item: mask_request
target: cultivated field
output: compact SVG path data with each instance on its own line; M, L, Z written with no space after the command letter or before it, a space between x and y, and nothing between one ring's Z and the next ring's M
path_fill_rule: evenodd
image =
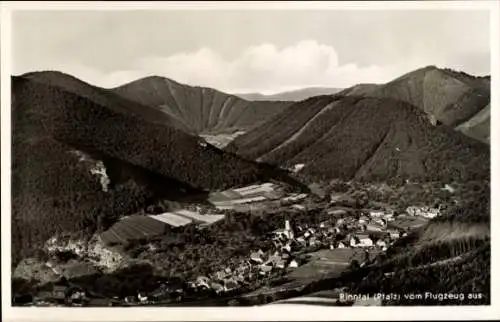
M180 226L185 225L190 223L201 224L210 224L218 221L223 219L225 215L217 215L211 214L203 215L196 212L183 209L177 211L165 213L159 215L155 215L149 216L155 219L164 222L173 226Z
M418 216L409 216L399 215L394 221L389 224L389 226L400 229L404 229L408 228L411 229L415 229L421 227L426 224L429 220L429 219Z
M262 183L264 184L255 185L218 192L213 193L210 195L209 200L215 207L222 209L231 209L238 205L256 202L259 202L280 199L280 193L276 191L276 185L269 183Z
M146 216L139 216L133 215L120 220L107 230L100 235L103 242L107 244L126 243L131 240L155 236L164 233L166 228L166 224Z
M327 274L330 276L339 275L347 269L352 260L356 260L361 264L365 258L365 250L358 248L342 248L344 249L323 250L310 254L312 257L309 262L293 270L287 277L294 279L308 279L312 276L321 276ZM378 253L374 251L369 251L370 258L372 258Z
M193 222L193 220L192 219L169 212L170 213L165 213L157 215L150 215L149 217L155 220L162 222L171 226L176 227L184 226Z

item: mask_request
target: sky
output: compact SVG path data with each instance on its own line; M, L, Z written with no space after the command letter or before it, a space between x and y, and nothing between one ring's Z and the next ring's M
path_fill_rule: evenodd
M307 87L325 87L344 88L360 83L383 83L418 68L433 65L452 68L476 75L490 74L490 43L489 12L484 10L348 10L265 10L216 11L212 10L58 11L15 11L12 16L12 66L14 76L30 71L57 70L71 74L89 83L107 88L115 87L146 76L164 76L185 84L211 87L231 93L259 92L266 94Z

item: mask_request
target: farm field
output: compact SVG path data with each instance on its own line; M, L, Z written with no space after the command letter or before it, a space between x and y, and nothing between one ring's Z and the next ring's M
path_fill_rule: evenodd
M388 226L389 226L400 229L415 229L421 227L426 224L429 220L429 219L418 216L406 216L402 215L397 217L394 221L388 224Z
M193 222L193 220L187 217L181 216L171 212L167 212L169 213L165 213L157 215L149 215L149 217L155 220L162 222L171 226L176 227L184 226Z
M198 224L210 224L221 220L225 217L224 215L210 214L202 215L197 212L184 209L176 211L165 213L160 215L156 215L150 216L154 219L162 221L166 223L171 224L168 222L172 221L174 225L180 223L180 225L184 225L192 222ZM183 218L186 220L184 221L178 218Z
M365 250L360 248L342 248L344 249L323 250L309 254L311 258L309 262L293 270L287 277L294 279L307 279L311 276L321 276L327 274L330 276L339 275L346 270L352 260L356 260L361 264L365 258ZM372 258L378 253L374 251L369 251L370 258Z
M166 224L146 216L133 215L124 218L115 223L112 227L99 235L102 241L107 244L127 243L130 240L159 235L165 232Z
M236 205L273 200L275 200L281 197L280 193L276 190L277 186L271 183L262 183L264 184L255 185L218 192L211 193L208 201L218 208L223 209L232 209Z
M237 137L244 134L246 132L244 131L236 131L236 132L228 134L200 134L201 137L205 139L205 141L221 149L228 145L230 143Z

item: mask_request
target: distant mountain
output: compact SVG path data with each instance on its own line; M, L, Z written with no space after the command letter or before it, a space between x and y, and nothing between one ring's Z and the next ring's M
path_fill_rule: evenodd
M434 66L428 66L404 75L386 84L377 85L373 84L366 84L358 85L340 92L344 95L354 95L395 98L408 102L420 108L428 115L433 123L439 122L457 129L467 135L484 142L489 142L490 122L489 106L490 100L490 77L477 77L449 69L440 69ZM471 120L477 115L479 119Z
M292 103L267 101L251 102L236 96L224 93L211 88L199 87L194 87L178 83L170 79L156 76L141 79L113 89L111 91L125 98L156 109L176 119L194 132L200 134L225 133L240 131L245 131L260 124L285 109Z
M235 95L247 100L254 101L262 101L266 100L271 101L300 101L314 96L325 95L329 95L337 93L343 89L334 88L310 87L311 88L306 88L295 90L266 95L258 93L249 93L235 94Z
M137 107L134 103L129 103L112 93L90 86L73 78L63 76L63 80L71 79L71 83L65 83L58 78L58 74L51 74L51 85L31 79L33 75L12 78L12 192L13 252L16 256L23 256L34 250L55 233L65 231L91 232L104 228L119 217L134 212L158 198L195 194L205 194L207 190L218 190L276 177L287 178L281 172L221 151L198 137L190 135L170 125L170 117L165 117L160 123L150 120L152 110L145 107L148 113L144 116L140 110L128 110L128 106Z
M468 180L474 178L485 178L489 176L489 150L488 146L465 136L445 126L433 126L428 120L427 115L418 108L406 102L390 98L346 96L340 95L320 96L296 103L283 112L261 126L235 139L226 149L251 159L287 167L302 164L306 165L300 172L318 178L333 178L386 181L392 178L414 179L430 181L435 180Z

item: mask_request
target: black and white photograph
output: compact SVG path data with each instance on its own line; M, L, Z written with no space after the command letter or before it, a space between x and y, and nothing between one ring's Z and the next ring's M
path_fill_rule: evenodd
M232 2L117 2L2 3L2 303L27 319L50 319L36 312L65 312L52 321L74 320L107 319L145 318L155 308L159 319L167 320L170 310L189 312L200 309L278 313L240 313L231 319L336 319L335 312L364 312L364 318L374 318L367 306L411 312L405 319L437 309L455 308L444 318L461 317L461 307L494 311L494 281L492 277L492 193L494 177L494 113L499 98L490 89L498 86L498 5L497 1L393 2ZM317 310L330 310L320 316L310 315Z

